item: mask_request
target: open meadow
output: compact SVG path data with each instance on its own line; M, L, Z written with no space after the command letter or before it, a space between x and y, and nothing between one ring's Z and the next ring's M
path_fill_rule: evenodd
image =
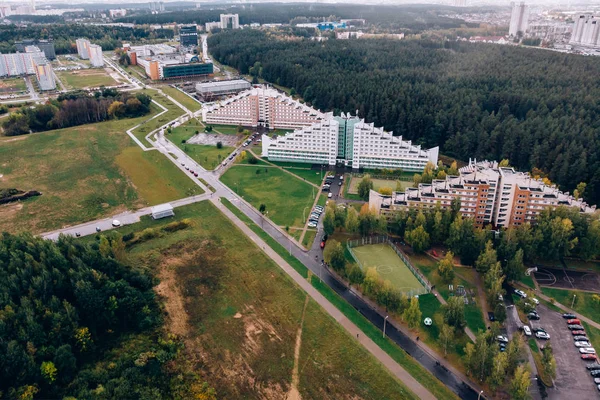
M404 181L391 179L381 179L371 178L373 185L373 190L378 191L384 188L389 188L393 191L400 190L404 190L409 187L412 187L413 183L408 181ZM358 194L358 186L363 177L356 177L352 176L350 184L347 193L352 194Z
M3 139L0 143L0 187L40 191L42 195L22 202L0 205L0 231L30 231L38 233L113 215L127 210L174 200L203 192L191 180L163 155L156 151L144 152L126 135L125 130L149 118L145 116L139 118L110 121Z
M193 112L197 111L201 109L201 105L200 103L179 90L175 88L168 86L161 86L160 89L166 94L170 96L189 110Z
M310 298L270 259L208 201L176 209L175 219L155 220L144 217L140 223L123 227L119 231L123 234L135 232L135 244L127 246L128 259L132 265L150 269L159 277L160 283L156 288L165 305L167 330L183 338L186 346L184 350L192 372L200 375L216 390L219 398L286 398L292 391L293 366L298 365L298 399L340 399L344 398L379 399L416 399L401 382L397 380Z
M79 89L106 86L113 86L119 84L102 68L97 68L93 69L85 69L66 71L58 71L57 74L59 78L68 89Z

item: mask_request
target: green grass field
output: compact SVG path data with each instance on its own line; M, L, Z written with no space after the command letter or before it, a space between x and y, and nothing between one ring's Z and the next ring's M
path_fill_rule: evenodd
M58 71L57 74L59 78L67 88L74 89L78 89L103 86L112 86L118 84L111 76L106 73L104 69L82 69L84 70L66 71Z
M160 89L165 93L173 98L189 110L193 112L197 111L201 109L201 104L179 90L175 88L168 86L161 86Z
M235 135L242 134L238 131L238 127L233 125L209 125L213 127L213 131L217 131L219 133L229 135Z
M197 125L191 125L187 124L173 129L171 133L168 136L169 140L177 146L198 163L207 170L211 170L215 168L234 151L233 147L224 146L220 149L212 145L203 145L182 143L183 140L187 140L194 135L196 131L202 131L202 128Z
M154 100L164 106L168 111L157 118L150 119L150 117L157 114L163 110L154 104L151 104L152 113L141 121L145 123L133 131L134 136L144 143L147 144L145 137L147 135L151 132L169 122L176 119L184 114L184 111L165 97L157 93L156 91L144 90L143 93L151 95Z
M261 204L265 204L269 219L281 226L298 227L304 226L303 215L308 218L315 198L319 193L318 189L276 168L233 166L221 177L221 181L258 209Z
M16 77L14 78L4 78L0 80L0 93L7 93L27 91L27 87L23 78L21 77Z
M384 187L391 188L395 192L400 185L402 191L403 190L413 185L412 182L396 180L376 179L372 178L373 186L373 190L378 191ZM351 181L347 193L352 194L358 194L358 186L363 177L351 177Z
M588 292L583 292L575 290L567 290L544 287L541 287L542 293L567 307L571 308L577 312L589 318L598 323L600 323L600 302L596 302L592 296L600 296L600 294L596 294ZM576 296L574 303L573 302L574 295ZM573 307L570 306L574 304Z
M424 287L395 252L388 244L374 244L351 248L365 270L371 267L375 267L382 279L390 281L392 285L404 293L415 291L422 291Z
M132 264L154 271L162 281L158 288L168 313L166 327L175 330L186 338L186 348L182 350L190 359L191 372L199 375L217 391L219 398L270 398L273 393L284 395L290 390L297 333L305 312L299 354L299 392L302 398L336 399L343 398L380 399L417 399L410 392L312 300L270 259L208 201L176 209L176 220L189 219L192 225L186 229L168 233L128 248L128 256ZM122 233L139 232L147 228L158 230L174 219L157 221L144 217L141 223L123 227Z
M146 117L133 119L115 120L22 136L0 141L0 186L5 187L41 191L42 195L23 202L0 206L0 231L30 231L37 233L113 215L123 211L173 200L201 192L185 174L158 152L142 152L124 132L128 127L133 126Z

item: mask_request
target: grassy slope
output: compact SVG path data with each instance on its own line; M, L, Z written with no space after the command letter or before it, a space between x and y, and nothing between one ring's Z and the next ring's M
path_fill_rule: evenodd
M153 99L165 107L166 107L168 111L157 118L152 119L146 118L139 122L144 122L144 124L133 131L134 136L146 144L145 137L147 135L154 130L167 123L183 115L184 111L177 106L172 102L163 96L159 95L156 91L145 90L142 92L151 95ZM153 104L151 106L152 112L152 116L164 110Z
M303 210L306 210L306 217L310 212L314 199L313 194L318 196L318 189L276 168L232 166L221 178L222 182L240 195L258 209L261 204L265 204L269 213L269 218L280 226L294 226L299 227L303 226Z
M174 269L177 285L183 289L185 310L189 318L191 343L202 355L203 376L217 391L220 398L259 398L268 393L285 393L289 388L294 360L294 347L306 296L263 252L238 230L210 203L204 202L177 209L177 220L186 217L193 221L193 227L163 236L132 247L128 254L135 263L155 269L168 264ZM300 393L303 398L335 399L356 396L366 399L416 398L360 346L330 317L313 301L309 299L304 320L300 353ZM145 218L141 224L126 226L123 232L164 225L172 221L154 221Z
M380 331L376 328L363 316L328 287L316 279L311 279L311 283L318 290L348 318L362 330L367 336L373 340L388 354L422 384L426 387L439 399L457 399L457 397L444 385L426 370L404 351L388 339L383 339ZM226 199L222 199L223 204L227 206L231 211L264 240L266 240L267 244L291 265L295 269L305 277L307 276L307 270L305 266L294 257L289 255L288 251L264 232L260 227L253 222ZM439 309L439 302L434 299L437 304ZM428 296L421 296L422 299Z
M195 132L200 127L193 125L186 125L172 129L172 133L168 135L170 140L181 149L189 156L201 165L206 169L211 170L215 168L234 151L234 147L223 146L220 150L216 146L210 145L186 144L182 143L182 140L187 140L195 134Z
M42 232L111 215L126 210L173 200L203 192L168 160L158 152L142 152L123 131L149 117L139 118L104 122L24 136L0 142L0 174L4 175L0 180L1 187L13 187L25 190L39 190L43 195L18 204L0 206L0 229L12 232L23 231Z
M600 323L600 305L593 300L594 293L575 291L577 290L567 290L542 287L542 293L567 307L571 308L571 304L573 303L573 296L576 295L574 305L572 308L577 312L589 318L598 323Z
M213 127L213 130L218 132L219 133L230 135L237 135L241 133L238 131L238 127L236 126L230 125L232 126L226 125L209 125Z
M170 96L189 110L193 112L197 111L201 109L201 104L179 90L168 86L159 87L162 91Z

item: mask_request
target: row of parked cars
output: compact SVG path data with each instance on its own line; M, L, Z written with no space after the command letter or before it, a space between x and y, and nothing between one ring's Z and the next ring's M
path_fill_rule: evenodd
M600 363L598 363L598 358L595 350L592 346L580 321L574 314L566 313L562 315L566 321L568 329L570 330L573 336L574 344L579 350L582 360L593 361L593 363L586 365L586 368L590 373L593 378L598 390L600 391Z
M324 207L319 205L317 205L313 210L310 215L308 225L308 227L313 228L317 227L321 214L324 212Z

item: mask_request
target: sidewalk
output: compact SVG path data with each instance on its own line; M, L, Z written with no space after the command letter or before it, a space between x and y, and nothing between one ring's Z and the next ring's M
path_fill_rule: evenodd
M227 217L248 237L254 242L281 268L312 298L346 330L350 335L357 337L357 341L362 345L388 369L395 377L401 381L420 399L435 400L435 397L422 385L417 381L403 368L369 338L355 325L350 321L332 304L323 296L306 280L296 271L249 228L221 203L220 198L214 198L210 201Z

